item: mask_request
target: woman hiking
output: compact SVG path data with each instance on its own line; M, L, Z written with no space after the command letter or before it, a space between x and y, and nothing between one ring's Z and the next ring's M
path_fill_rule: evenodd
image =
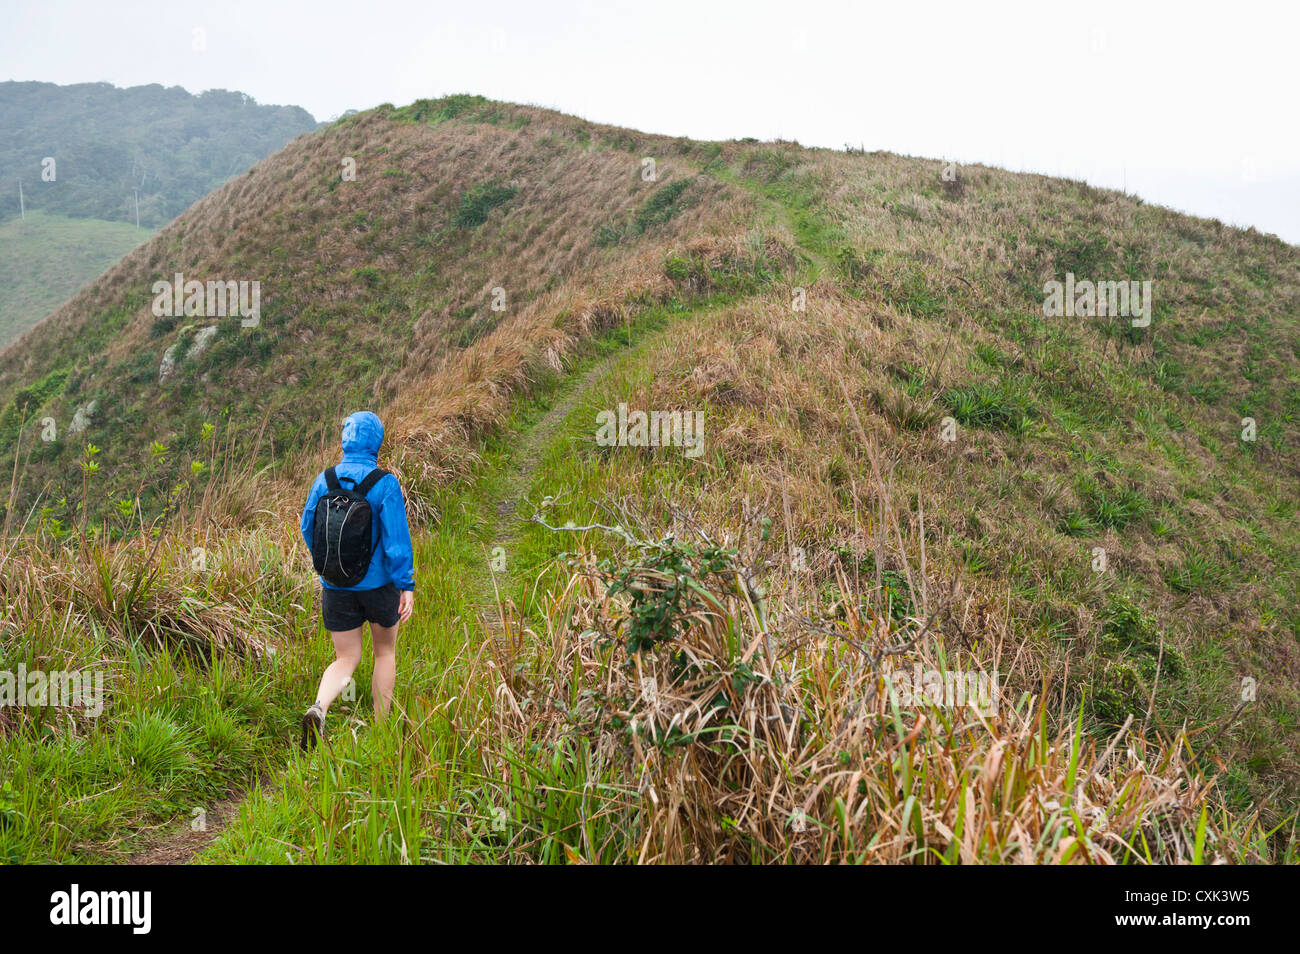
M398 625L412 616L414 580L413 554L402 491L397 478L378 467L377 456L385 434L380 418L366 410L349 415L342 430L342 462L316 476L301 518L301 531L321 580L322 619L333 640L336 657L323 674L315 700L302 717L301 748L309 751L323 734L327 710L347 684L361 659L364 623L369 623L374 661L371 690L376 719L382 719L390 710L395 679L395 653Z

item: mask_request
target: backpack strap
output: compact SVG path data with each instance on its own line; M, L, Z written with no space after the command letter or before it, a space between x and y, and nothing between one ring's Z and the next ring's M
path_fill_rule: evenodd
M330 467L324 471L324 475L327 485L328 492L336 492L342 489L334 467Z
M384 477L389 475L389 472L381 468L376 468L370 472L364 480L355 488L355 492L364 497L368 495L369 491Z

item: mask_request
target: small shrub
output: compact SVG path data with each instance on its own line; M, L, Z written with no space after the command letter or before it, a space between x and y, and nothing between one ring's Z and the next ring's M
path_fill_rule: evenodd
M683 179L670 182L657 189L642 205L635 214L631 228L635 234L640 234L653 226L665 223L685 208L685 204L679 204L679 200L692 181Z
M459 228L472 228L483 224L492 210L514 198L518 191L514 186L493 182L485 182L470 188L462 197L460 205L453 218L453 224Z
M674 642L694 621L697 614L716 611L719 604L710 596L709 587L722 583L725 589L727 576L734 574L735 550L707 545L700 547L668 537L661 541L637 541L638 558L628 562L608 560L601 563L600 571L607 583L608 597L626 593L630 600L628 613L621 630L628 653L633 654Z
M603 225L598 228L595 239L596 245L603 248L617 245L621 242L623 235L623 229L610 225Z

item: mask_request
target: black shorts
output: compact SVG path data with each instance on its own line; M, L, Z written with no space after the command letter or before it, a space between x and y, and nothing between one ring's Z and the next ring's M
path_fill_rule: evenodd
M322 616L325 628L331 632L342 632L357 629L366 621L379 626L390 627L398 623L399 617L399 592L392 582L382 587L366 590L335 590L321 586Z

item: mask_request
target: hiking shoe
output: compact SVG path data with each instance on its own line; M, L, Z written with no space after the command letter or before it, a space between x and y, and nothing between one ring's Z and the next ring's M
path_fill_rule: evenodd
M303 751L311 751L323 735L325 720L325 715L319 704L313 704L305 713L302 718L302 730L300 746Z

